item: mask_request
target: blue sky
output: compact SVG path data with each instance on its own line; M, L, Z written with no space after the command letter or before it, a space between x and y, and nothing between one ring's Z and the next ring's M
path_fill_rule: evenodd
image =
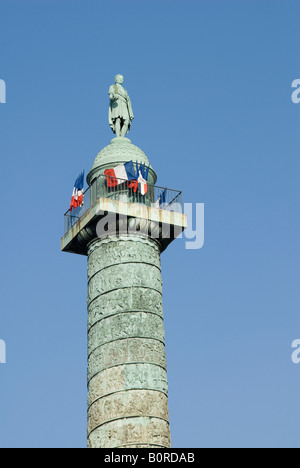
M7 84L7 104L0 104L0 148L2 173L0 338L7 343L7 364L0 364L0 447L86 447L86 257L60 253L60 238L63 233L63 215L69 204L74 181L81 169L89 170L97 153L114 137L107 122L108 90L115 74L123 73L135 116L129 139L145 151L158 175L158 185L183 190L185 203L205 203L205 246L199 250L185 250L185 239L175 241L162 256L171 431L173 447L300 447L299 413L300 367L291 362L291 341L300 338L299 294L299 140L300 105L291 103L292 81L300 77L299 52L299 0L130 0L126 2L102 0L0 0L1 20L0 78Z

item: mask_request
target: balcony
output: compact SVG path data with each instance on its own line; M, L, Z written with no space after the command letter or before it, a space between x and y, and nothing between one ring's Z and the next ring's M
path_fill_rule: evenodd
M136 183L121 179L117 179L100 175L93 182L89 188L85 191L83 200L84 202L83 206L66 212L64 216L64 236L62 239L62 250L77 253L87 254L87 244L93 238L97 237L95 225L105 214L110 213L131 219L143 220L153 227L153 223L160 227L160 231L163 226L172 227L172 233L169 237L169 242L163 242L163 249L180 233L186 228L186 217L183 213L182 192L148 184L146 194L142 195Z

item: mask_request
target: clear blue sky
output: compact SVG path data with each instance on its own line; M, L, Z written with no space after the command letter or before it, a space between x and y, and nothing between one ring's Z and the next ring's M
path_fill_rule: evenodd
M75 178L83 168L88 172L97 153L114 137L107 123L108 89L115 74L122 73L133 104L135 118L129 138L145 151L158 174L158 185L183 190L185 202L205 202L205 245L200 251L186 250L184 239L174 242L162 256L172 443L174 447L300 447L299 411L300 367L291 362L291 342L300 337L299 292L299 142L300 105L291 103L291 82L300 76L300 2L295 0L131 0L125 1L87 0L0 0L1 30L0 78L7 84L7 104L0 104L0 145L2 182L0 338L7 343L7 364L0 366L0 447L86 447L86 258L60 252L60 238L63 233L63 215L68 207Z

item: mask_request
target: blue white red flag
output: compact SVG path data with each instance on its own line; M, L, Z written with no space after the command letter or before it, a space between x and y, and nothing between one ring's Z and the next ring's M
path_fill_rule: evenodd
M133 161L126 162L128 163L116 166L114 169L109 169L105 170L104 175L105 175L108 187L114 187L125 182L126 181L130 182L128 187L133 189L135 193L139 187L140 194L145 195L148 188L147 180L148 180L149 167L146 168L145 164L138 164L136 161L136 170L134 167Z
M160 194L159 198L158 199L155 204L155 208L159 208L158 209L163 206L166 202L166 189L164 189Z
M70 207L70 212L74 209L83 205L83 198L84 192L83 194L84 180L84 170L77 178L74 184L74 186Z
M147 179L148 181L149 165L147 169L145 165L145 164L138 166L138 162L137 164L136 162L137 168L138 179L137 179L139 186L139 190L142 195L145 195L147 192L148 188Z
M136 175L133 163L132 161L131 161L124 164L116 166L114 169L106 169L104 173L107 183L108 187L114 187L127 181L135 180L136 179Z

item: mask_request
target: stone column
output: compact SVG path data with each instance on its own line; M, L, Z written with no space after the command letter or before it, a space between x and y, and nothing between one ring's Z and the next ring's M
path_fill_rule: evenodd
M168 406L168 389L166 367L164 328L163 318L160 249L159 245L155 240L134 235L122 236L110 236L104 239L95 239L88 245L88 444L90 448L155 447L170 448L170 436Z

